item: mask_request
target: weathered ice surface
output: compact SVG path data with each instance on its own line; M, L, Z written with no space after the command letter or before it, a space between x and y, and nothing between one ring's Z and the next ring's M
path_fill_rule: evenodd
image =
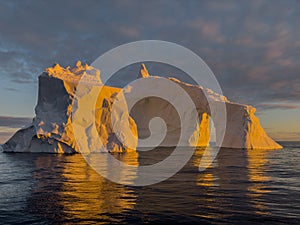
M256 109L251 106L238 104L231 102L224 96L216 93L209 89L194 85L182 82L174 78L167 78L180 85L189 95L195 104L199 117L199 124L195 128L194 136L189 139L186 145L191 146L208 146L210 138L210 122L211 108L215 108L218 112L218 108L225 104L227 113L226 130L222 130L223 117L212 116L213 121L216 128L216 145L227 148L263 149L280 149L282 147L269 137L261 126L259 120L255 115ZM178 114L172 105L166 101L156 97L149 97L138 102L131 111L131 115L137 124L139 137L145 138L150 135L148 124L151 119L156 116L163 118L167 125L168 131L166 138L162 141L161 146L176 146L180 133L180 123ZM144 65L142 65L138 78L144 78L151 77ZM151 135L163 135L159 130L155 130ZM156 89L159 97L159 92L169 91ZM222 131L225 132L223 140L221 135ZM184 116L189 116L188 110ZM140 96L137 92L135 96ZM158 78L156 82L160 82ZM152 76L155 82L155 77ZM175 96L179 98L180 96Z
M35 111L36 115L31 124L15 133L13 137L2 146L4 152L38 152L61 153L71 153L80 152L75 140L72 122L72 114L80 113L79 109L84 107L86 100L83 96L74 95L78 84L83 75L87 88L87 92L92 92L91 86L101 86L102 90L95 106L95 125L82 120L79 125L85 128L81 138L89 138L92 134L95 140L95 129L103 145L111 152L121 152L128 150L127 145L134 151L137 145L137 137L146 138L150 135L149 122L154 117L159 117L163 119L167 127L166 136L158 146L176 146L180 135L181 127L179 116L172 104L158 97L148 97L138 101L131 110L130 114L121 108L116 110L124 113L116 113L115 121L111 121L112 106L116 96L120 93L121 89L102 85L100 78L100 71L90 66L77 62L74 68L63 68L57 64L47 69L39 77L39 86L38 101ZM183 145L190 146L207 146L210 139L210 118L214 119L214 124L216 128L216 144L220 147L254 149L277 149L282 147L266 134L255 114L256 109L250 106L233 103L223 96L203 87L184 83L174 78L167 79L178 84L187 92L195 104L199 117L199 124L195 124L193 135ZM211 116L212 107L217 110L225 102L227 113L227 124L224 139L220 139L222 130L220 124L224 123L222 118ZM144 64L143 64L137 78L144 79L152 78L155 83L156 77L150 76ZM86 149L92 149L94 145L93 141L85 140L87 144ZM114 131L112 123L118 127L128 127L123 131ZM160 129L156 129L151 135L162 136ZM134 141L128 137L128 129L135 138ZM128 91L138 92L143 90L134 88ZM169 90L158 90L159 97L159 92L164 92ZM186 109L187 117L190 109ZM128 121L124 121L128 116Z
M79 80L85 75L86 86L101 85L100 75L100 71L93 68L87 65L82 65L79 61L74 68L63 68L57 64L52 67L46 69L44 73L39 76L39 83L38 102L35 111L36 115L31 125L24 129L19 130L13 137L2 146L5 152L38 152L61 153L72 153L80 151L75 140L72 125L72 114L75 104L80 104L81 99L75 96L75 90ZM96 127L102 142L110 152L123 152L126 148L115 136L110 119L111 104L113 97L121 90L117 88L104 86L103 85L101 94L97 100L95 115ZM137 136L136 126L133 120L129 118L131 132ZM85 136L89 136L90 129L87 126ZM123 133L118 136L126 136Z
M259 119L255 115L256 108L251 106L243 105L232 103L226 103L227 115L227 126L224 139L221 147L234 148L257 149L278 149L283 148L268 136L260 124Z

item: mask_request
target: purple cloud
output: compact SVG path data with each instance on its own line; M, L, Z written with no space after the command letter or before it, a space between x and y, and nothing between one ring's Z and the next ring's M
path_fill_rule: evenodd
M41 1L0 1L0 28L2 32L0 42L0 70L2 78L10 81L13 89L15 82L30 85L44 69L56 61L65 66L73 63L79 59L85 62L90 63L106 51L121 44L132 41L144 39L157 39L175 42L191 49L206 61L217 77L225 94L231 100L255 105L267 102L274 102L285 101L298 102L300 97L300 56L300 33L299 26L300 2L294 1L207 1L150 1L141 3L140 1L62 1L54 0L49 2ZM127 69L131 73L135 73L135 67ZM121 77L117 79L127 79Z

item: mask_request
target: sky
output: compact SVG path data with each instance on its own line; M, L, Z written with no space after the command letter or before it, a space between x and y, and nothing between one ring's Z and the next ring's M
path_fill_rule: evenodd
M300 0L275 0L199 1L159 0L147 1L73 1L62 0L43 1L25 1L4 0L0 2L0 124L0 135L6 138L19 127L31 120L19 117L30 118L34 116L34 107L37 101L38 77L46 68L57 62L64 66L73 65L78 60L91 64L95 59L110 49L129 42L141 40L161 40L173 42L188 48L200 56L212 70L220 83L224 95L232 101L252 105L257 108L257 114L268 134L277 140L300 140Z

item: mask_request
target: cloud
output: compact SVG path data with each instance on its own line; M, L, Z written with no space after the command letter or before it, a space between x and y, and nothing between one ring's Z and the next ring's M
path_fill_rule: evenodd
M220 24L215 21L203 21L203 20L201 17L200 19L188 21L187 24L191 29L193 29L197 30L202 37L206 39L211 39L218 43L222 43L224 41L222 33L220 28Z
M270 136L276 140L281 141L299 141L300 139L300 132L269 132Z
M14 133L15 132L0 132L0 144L4 144L5 142L9 140L9 138L11 138Z
M32 118L18 117L14 117L0 116L0 144L2 144L6 142L17 130L31 123L32 122Z
M0 59L1 65L0 70L0 74L5 74L7 77L11 82L20 83L31 83L35 81L34 77L38 72L38 70L33 62L29 60L28 61L24 60L26 59L26 53L21 50L4 50L0 51Z
M14 92L18 91L18 89L10 87L6 87L5 90L11 91Z
M32 122L32 118L20 117L12 117L0 116L0 127L7 127L4 129L15 128L19 128L26 125L30 124Z
M294 109L300 109L300 105L299 104L285 103L262 103L255 106L257 106L257 107L265 109L279 109L283 110Z
M275 4L271 1L212 1L190 1L186 2L176 1L151 1L140 3L140 1L62 1L54 0L50 1L0 1L0 26L1 32L0 51L0 72L1 76L13 83L18 83L24 85L37 81L37 76L47 67L57 61L64 66L72 64L79 59L89 64L106 51L121 44L136 40L151 39L165 40L177 43L189 48L205 60L216 75L224 92L231 100L249 104L259 104L265 102L292 101L298 101L300 97L300 60L298 52L300 51L300 22L298 18L300 11L300 3L296 1L282 1Z

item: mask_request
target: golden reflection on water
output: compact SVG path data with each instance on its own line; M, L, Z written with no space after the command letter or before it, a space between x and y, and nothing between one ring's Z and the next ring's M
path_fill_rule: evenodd
M200 209L204 207L207 210L198 210L195 216L208 219L222 219L224 216L221 214L213 212L218 210L220 207L220 200L217 195L216 191L219 187L219 178L215 172L214 168L216 168L218 164L214 159L215 155L215 149L208 147L207 149L203 148L199 148L195 149L193 160L193 166L197 168L198 171L200 167L201 172L200 170L196 177L196 185L200 188L200 192L203 196L199 197L198 202L199 200L199 207Z
M64 184L61 194L63 199L64 211L68 214L70 213L76 217L81 219L96 218L98 214L103 214L107 212L114 214L124 212L122 211L133 209L136 199L135 193L127 188L126 186L116 184L107 180L101 176L93 169L89 166L81 155L75 155L71 157L66 157L65 167L61 175L67 180ZM125 154L122 154L125 156L123 159L127 161ZM123 176L122 171L120 171L120 176ZM131 163L133 159L131 154ZM102 220L103 216L101 216Z
M198 176L197 177L197 186L204 186L209 187L218 186L219 184L217 183L218 179L218 177L214 175L210 169L214 167L215 166L213 161L214 153L213 149L211 148L206 148L208 149L202 148L196 148L195 151L193 161L193 165L198 168L199 168L200 162L202 167L206 167L206 168L203 172L199 172Z
M45 218L54 219L57 221L61 220L80 221L87 221L98 218L101 221L119 222L117 220L107 215L118 214L133 209L136 203L136 196L135 191L126 186L113 183L104 178L88 165L82 155L77 154L69 156L61 155L56 156L50 155L40 156L35 159L35 163L36 169L33 175L38 182L35 186L32 196L28 200L29 205L33 205L37 208L31 209L34 213L42 213ZM123 161L132 164L137 164L137 154L119 154L118 158ZM120 171L120 176L125 176L124 172Z
M131 151L132 152L120 153L115 153L112 155L108 153L94 153L88 154L83 156L87 162L93 169L104 177L108 178L108 179L116 182L117 183L127 184L128 185L133 184L137 176L139 162L138 159L138 153Z
M195 153L188 166L188 172L180 173L166 181L152 186L140 188L134 188L114 183L104 178L88 165L82 155L62 156L45 156L37 157L35 161L36 169L33 176L38 182L34 191L37 195L33 193L29 200L29 205L38 204L38 210L44 212L50 219L52 215L48 214L56 209L61 210L56 217L63 217L61 219L86 221L97 218L104 221L118 222L118 218L111 218L113 214L119 214L134 210L143 211L144 213L161 212L165 210L173 210L177 212L189 214L193 211L195 216L203 218L222 219L227 216L221 212L240 213L242 210L245 214L250 210L255 210L255 214L266 215L269 210L263 200L265 195L269 192L265 184L271 179L266 173L268 166L268 151L260 150L220 149L218 156L205 170L198 172L200 162L210 162L215 153L212 149L195 149ZM113 154L115 158L128 164L138 166L142 161L138 153L130 152L123 154ZM137 177L136 170L120 170L119 166L116 176L122 179L127 179L132 182ZM113 168L113 164L111 168L101 168L107 173ZM102 160L108 160L107 155L103 154ZM97 165L97 158L92 158L93 163ZM59 182L54 185L50 182ZM188 207L181 206L186 203Z
M218 201L218 193L222 193L222 197L227 196L229 198L222 198L223 202L218 202L223 205L224 211L226 205L230 205L230 207L234 207L234 199L242 199L252 207L257 214L262 214L264 215L269 214L267 205L260 199L263 199L264 195L270 192L267 188L266 183L271 179L266 173L268 162L267 157L270 151L268 150L254 150L232 149L221 148L216 159L214 161L207 169L199 173L197 177L197 186L208 187L216 192L211 193L214 196L208 204L210 198L206 198L206 204L211 208L216 208L221 207L213 201ZM195 154L196 158L192 161L194 166L199 166L200 159L205 160L210 160L210 150L206 149L205 156L203 149L196 149ZM245 196L242 194L244 189Z
M268 163L267 156L270 150L249 150L247 151L248 161L248 172L249 180L251 185L248 188L248 194L252 200L251 202L252 202L257 211L256 213L263 214L270 214L266 211L268 208L264 202L258 200L261 196L271 191L266 188L265 182L269 181L270 177L266 175L266 171L265 171Z

